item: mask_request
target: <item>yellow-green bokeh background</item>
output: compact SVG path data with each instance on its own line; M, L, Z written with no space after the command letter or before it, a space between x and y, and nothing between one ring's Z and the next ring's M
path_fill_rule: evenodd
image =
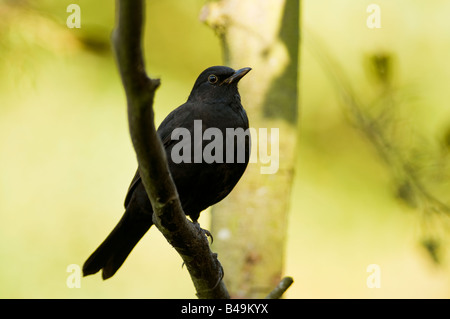
M82 263L112 229L123 212L123 199L137 164L128 133L124 95L108 41L114 22L114 6L112 1L86 1L43 0L28 7L16 1L0 1L0 298L195 298L190 278L178 255L154 228L144 237L115 276L104 283L99 275L81 279L81 288L67 288L67 265ZM285 273L296 280L285 296L292 298L450 298L450 262L444 257L440 266L434 265L420 245L421 233L419 214L395 199L389 173L369 144L356 129L349 125L333 85L305 44L301 51L301 109L298 162L289 222ZM376 52L391 52L395 58L396 83L415 98L409 100L402 123L435 142L450 128L449 90L450 68L448 57L450 50L450 3L446 1L380 0L382 29L369 29L366 25L368 1L303 0L302 16L304 28L319 37L335 60L341 64L359 92L370 92L371 86L364 72L363 62L366 55ZM204 0L148 1L145 41L147 68L151 75L163 79L156 96L156 115L158 124L170 110L184 102L198 74L206 67L222 63L220 43L212 31L197 19ZM66 28L67 7L72 2L81 6L82 29ZM381 288L368 289L366 266L377 263L381 269ZM204 213L200 223L208 224L208 215ZM247 81L259 81L249 75Z

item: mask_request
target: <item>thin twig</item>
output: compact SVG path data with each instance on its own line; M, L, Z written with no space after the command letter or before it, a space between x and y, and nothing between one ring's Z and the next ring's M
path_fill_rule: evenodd
M280 282L277 287L274 288L266 297L266 299L280 299L281 297L292 284L294 282L292 277L284 277Z

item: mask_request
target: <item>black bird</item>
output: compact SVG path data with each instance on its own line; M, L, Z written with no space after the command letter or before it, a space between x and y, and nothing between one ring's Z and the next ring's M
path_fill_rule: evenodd
M162 122L157 131L165 149L171 174L177 189L183 210L196 223L201 211L225 198L239 181L247 166L250 153L250 134L244 134L227 141L227 128L247 132L249 125L246 113L242 106L237 86L240 79L252 69L244 68L236 71L226 66L214 66L203 71L197 79L186 103L173 110ZM103 269L102 275L103 279L108 279L118 270L134 247L153 224L152 218L153 210L137 169L125 199L125 213L116 226L105 240L87 260L83 267L83 275L87 276ZM209 141L202 139L202 149L211 142L222 142L211 154L217 159L223 154L223 160L214 161L198 158L198 144L195 144L194 138L199 128L200 119L202 133L209 128L218 128L223 136L215 135L214 141L210 135ZM178 128L185 128L190 134L191 140L172 139L172 132ZM173 147L178 144L177 149L188 141L188 147L179 152L172 152ZM239 158L239 154L244 149L245 159ZM229 152L233 152L233 157L225 157Z

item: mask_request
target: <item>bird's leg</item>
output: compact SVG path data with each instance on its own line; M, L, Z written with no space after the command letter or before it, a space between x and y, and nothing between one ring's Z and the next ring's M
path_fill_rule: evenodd
M210 244L214 243L213 242L213 237L211 233L207 230L200 227L200 225L196 219L195 221L193 221L194 226L198 228L205 236L211 238L211 242Z

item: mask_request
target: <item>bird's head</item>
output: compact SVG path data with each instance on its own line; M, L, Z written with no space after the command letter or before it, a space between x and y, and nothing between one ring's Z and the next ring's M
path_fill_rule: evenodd
M237 85L240 79L248 73L252 69L248 67L237 70L224 66L214 66L206 69L200 74L195 83L188 100L195 100L205 102L227 102L232 99L238 94Z

